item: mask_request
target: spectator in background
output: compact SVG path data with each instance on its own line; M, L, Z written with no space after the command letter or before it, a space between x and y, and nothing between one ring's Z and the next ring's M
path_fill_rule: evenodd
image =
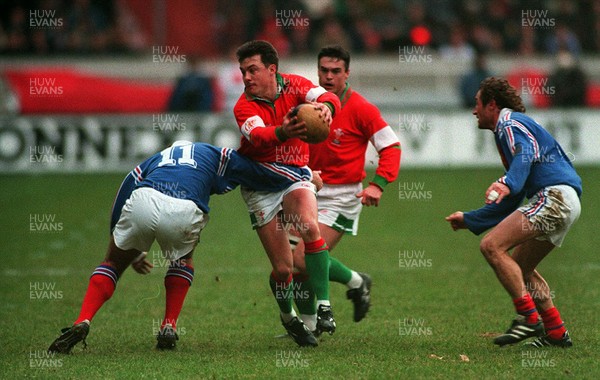
M470 31L471 40L473 45L480 49L483 49L487 51L498 52L502 49L502 45L498 35L491 32L489 28L485 24L481 22L476 22L472 27Z
M381 42L381 37L373 27L371 23L365 18L365 17L361 16L355 19L353 27L356 32L360 42L359 50L360 50L366 53L375 53L380 50Z
M24 53L29 51L31 47L29 41L29 29L27 23L27 14L25 9L19 5L11 9L6 29L6 37L7 41L6 46L6 51L13 52Z
M187 70L185 74L178 78L168 103L167 110L170 112L207 112L213 110L214 102L215 98L213 88L213 80L201 70L199 56L187 56Z
M586 39L582 39L582 42L585 42L589 50L596 52L600 52L600 1L591 2L589 11L585 14L585 18L587 27Z
M581 45L579 39L576 34L572 31L568 25L563 22L557 22L557 24L553 34L550 35L546 40L546 47L547 53L555 55L561 50L566 50L576 57L578 57L581 52Z
M549 79L549 88L553 89L554 93L551 97L551 105L555 107L582 107L586 105L587 79L585 74L579 65L576 58L567 50L563 49L558 53L557 62L557 66Z
M477 52L473 61L473 66L472 70L463 75L460 80L459 87L462 104L463 107L468 108L474 108L476 104L475 97L473 96L479 89L481 82L488 77L494 76L487 67L486 55L482 52Z
M8 38L3 27L2 23L0 21L0 52L1 52L5 51L8 44Z
M121 51L141 52L150 44L146 35L145 35L139 22L129 8L128 4L120 1L116 3L115 22L115 48Z
M109 19L108 15L95 5L91 4L90 0L75 0L67 16L68 39L67 44L68 49L75 52L89 51L98 52L106 51L111 46L111 33Z
M380 51L397 53L400 46L410 44L408 36L408 30L401 14L392 4L384 0L372 0L368 11L370 12L367 17L369 21L380 38Z
M341 24L335 17L331 16L326 18L323 22L322 28L320 32L316 35L315 43L319 46L325 46L333 44L338 44L344 46L352 46L352 42L348 35L348 34Z
M274 3L267 1L259 4L259 18L260 22L258 31L254 38L260 40L268 40L275 48L279 53L279 55L285 57L291 54L292 45L285 29L291 29L298 28L295 23L302 20L297 20L295 16L292 16L293 12L301 9L277 9ZM288 11L287 16L277 16L277 11Z
M476 55L474 48L468 43L466 33L464 29L461 25L453 25L450 30L449 42L440 46L439 52L442 58L446 60L463 61L472 61Z

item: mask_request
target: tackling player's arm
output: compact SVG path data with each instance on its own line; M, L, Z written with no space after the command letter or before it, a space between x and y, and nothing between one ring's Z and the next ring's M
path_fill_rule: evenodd
M453 230L464 229L468 229L473 233L478 235L495 226L518 208L525 197L525 192L521 190L521 193L513 194L505 198L503 202L499 203L489 203L478 209L467 212L456 211L444 219L449 222Z

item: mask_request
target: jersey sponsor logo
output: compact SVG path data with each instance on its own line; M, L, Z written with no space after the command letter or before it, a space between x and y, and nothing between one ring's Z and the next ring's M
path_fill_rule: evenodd
M262 119L258 116L253 116L249 118L242 124L241 128L241 132L250 142L250 137L252 130L253 130L258 127L265 127L265 125Z

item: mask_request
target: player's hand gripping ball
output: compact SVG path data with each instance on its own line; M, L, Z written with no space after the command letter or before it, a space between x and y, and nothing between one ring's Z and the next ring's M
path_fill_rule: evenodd
M329 125L321 114L321 110L310 104L301 104L294 109L291 116L297 116L298 121L304 121L307 130L305 142L313 144L323 142L328 137L330 130Z

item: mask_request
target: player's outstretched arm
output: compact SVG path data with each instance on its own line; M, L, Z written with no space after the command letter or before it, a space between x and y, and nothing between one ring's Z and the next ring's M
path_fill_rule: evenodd
M453 230L457 231L455 230L463 229L467 228L465 223L464 220L464 213L460 211L457 211L446 217L445 220L449 222Z

